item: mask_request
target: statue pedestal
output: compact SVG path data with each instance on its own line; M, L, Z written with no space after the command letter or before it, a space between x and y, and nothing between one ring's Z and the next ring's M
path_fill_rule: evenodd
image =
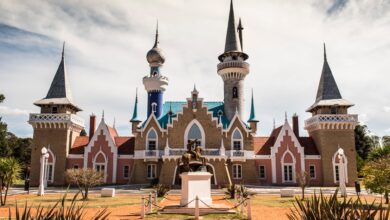
M180 205L185 205L192 200L194 200L186 206L190 208L195 208L195 200L196 196L205 203L210 206L212 205L211 192L211 181L210 179L212 175L208 172L185 172L180 174L181 178L181 196ZM206 205L199 201L199 207L207 207Z

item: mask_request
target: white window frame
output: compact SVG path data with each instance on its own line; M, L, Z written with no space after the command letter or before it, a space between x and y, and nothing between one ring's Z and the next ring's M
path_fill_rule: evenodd
M231 134L231 150L233 151L242 151L244 147L243 144L243 136L241 131L239 130L241 129L235 128ZM234 143L235 141L239 141L240 143L240 148L241 149L237 150L234 148ZM234 138L234 135L236 131L238 131L240 135L241 138L240 139Z
M334 182L336 184L340 183L338 182L340 181L336 179L336 168L334 167L338 166L339 172L340 175L340 168L339 163L336 163L336 160L338 156L338 152L337 150L333 156L332 161L333 172ZM345 177L345 180L347 184L348 182L348 161L346 156L344 153L343 158L345 164L344 168L345 167L344 171L346 179Z
M266 174L266 169L265 165L259 165L259 178L262 179L266 179L267 175ZM264 169L264 177L261 177L261 167L265 168Z
M296 164L296 160L293 154L290 150L286 150L281 158L281 167L282 183L296 183L296 170L295 172ZM289 166L291 165L292 167L292 178L291 182L289 179L288 182L285 178L284 171L284 166ZM290 155L292 158L293 162L291 163L286 163L285 164L284 159L287 154L291 154Z
M108 181L107 180L107 176L108 166L107 168L108 159L104 153L104 152L100 150L95 156L93 162L93 167L97 172L98 168L97 170L98 165L100 168L99 168L101 171L101 166L105 165L104 166L104 182ZM105 160L105 162L96 162L97 159L100 154L102 154Z
M233 179L242 179L242 165L240 164L233 164L232 167L232 173ZM238 172L239 171L241 172Z
M130 166L128 165L124 165L123 168L123 178L125 179L129 179L130 173L129 175L130 170ZM125 168L127 167L127 172L125 172ZM127 178L126 176L127 173Z
M191 139L189 139L189 132L194 123L195 124L198 126L198 127L201 133L200 146L203 146L201 147L206 148L205 137L205 133L203 128L199 121L195 119L194 119L187 125L186 129L184 133L184 144L183 148L186 149L187 149L187 145L189 140L193 140Z
M55 168L55 164L56 158L53 153L50 149L49 147L48 151L49 157L52 157L52 162L49 162L49 158L48 157L46 167L44 171L48 173L45 173L45 177L47 182L53 183L54 181ZM49 175L49 171L50 173L49 167L51 167L51 172ZM51 176L51 179L49 179L49 176Z
M157 165L155 164L147 164L147 166L146 175L147 179L153 179L157 178ZM151 170L150 174L152 175L149 175L149 166Z
M292 163L284 163L282 168L283 172L282 174L283 178L283 183L293 183L295 182L295 178L293 177L295 177L294 164ZM285 174L286 169L285 169L287 166L287 176L289 177L290 172L288 168L291 167L291 178L292 178L291 180L287 180Z
M152 128L147 132L146 139L146 144L145 149L148 151L150 151L149 146L149 141L155 141L155 149L153 150L157 150L158 148L158 135L157 131L153 128ZM156 136L155 138L149 138L149 137L150 132L154 131Z
M155 113L157 110L157 104L158 103L154 102L152 104L151 102L152 113Z
M314 164L310 164L312 165L309 165L309 175L310 179L316 179L316 166ZM313 168L314 173L314 177L311 176L311 168Z

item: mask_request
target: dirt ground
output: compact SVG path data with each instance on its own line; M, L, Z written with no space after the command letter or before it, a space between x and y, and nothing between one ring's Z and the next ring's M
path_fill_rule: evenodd
M139 195L118 195L113 198L102 198L97 194L92 194L85 208L86 214L84 219L90 219L95 215L97 211L107 208L110 213L109 219L121 220L134 219L140 219L141 204L140 206L141 198ZM280 198L280 196L274 195L259 195L252 198L251 202L252 212L252 219L267 219L272 220L287 219L286 214L290 212L290 209L293 205L294 198ZM8 218L9 212L10 207L13 218L15 215L15 202L17 202L20 211L23 211L24 203L26 202L36 208L40 204L46 207L54 205L56 201L62 197L62 195L56 194L42 196L41 198L35 195L25 195L9 196L8 205L4 207L0 207L0 219L4 219ZM148 219L193 219L192 216L177 215L155 214L145 216ZM180 199L178 196L167 196L167 199L159 199L158 206L177 205ZM245 215L207 215L202 217L205 219L245 219ZM234 205L233 201L225 200L223 196L213 196L213 204L222 204L229 207L233 207ZM373 201L374 197L365 197L369 202ZM68 195L67 202L68 202L72 199L73 195Z

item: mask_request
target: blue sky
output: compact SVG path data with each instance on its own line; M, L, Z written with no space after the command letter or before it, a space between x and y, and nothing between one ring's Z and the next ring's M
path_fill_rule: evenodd
M8 0L0 2L0 91L8 98L0 107L0 113L10 130L20 136L32 136L32 127L27 123L28 114L40 111L32 103L46 95L61 57L62 41L66 41L66 64L75 101L84 111L79 114L87 121L91 112L99 115L104 109L106 120L111 124L116 117L116 125L121 135L130 135L131 128L128 121L132 115L136 86L139 90L140 117L146 117L146 94L141 80L149 71L145 56L153 44L156 20L159 19L160 45L167 57L162 73L171 79L164 100L180 101L188 97L195 83L205 101L223 101L223 84L216 72L217 58L223 51L228 17L229 0L203 1L198 0L114 1L36 1ZM249 111L250 89L254 89L256 115L260 121L259 135L268 135L272 128L274 118L279 125L284 121L284 111L290 116L296 112L300 117L301 131L304 121L311 115L304 111L314 102L323 60L322 43L327 43L328 60L343 97L356 104L349 112L359 115L360 122L367 125L372 132L378 135L390 135L390 90L388 84L390 77L390 0L325 0L321 1L301 0L293 1L235 0L235 15L241 17L244 27L244 50L248 54L251 71L245 81L247 116Z

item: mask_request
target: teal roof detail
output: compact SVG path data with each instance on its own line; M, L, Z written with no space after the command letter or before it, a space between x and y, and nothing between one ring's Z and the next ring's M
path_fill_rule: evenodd
M251 106L250 116L248 120L248 122L258 122L257 118L256 120L255 111L254 104L253 91L252 91Z
M138 96L136 91L136 97L134 106L133 115L130 121L131 122L138 122L142 121L138 119Z
M183 108L187 103L188 102L180 101L168 101L163 104L163 111L158 121L161 127L165 129L167 128L168 122L171 123L173 119L177 117L178 112L181 112ZM230 122L223 113L224 109L224 103L222 102L203 102L203 105L207 107L208 111L212 112L213 117L218 118L218 123L222 123L223 128L226 129L229 125ZM142 126L144 125L146 121L145 121Z

